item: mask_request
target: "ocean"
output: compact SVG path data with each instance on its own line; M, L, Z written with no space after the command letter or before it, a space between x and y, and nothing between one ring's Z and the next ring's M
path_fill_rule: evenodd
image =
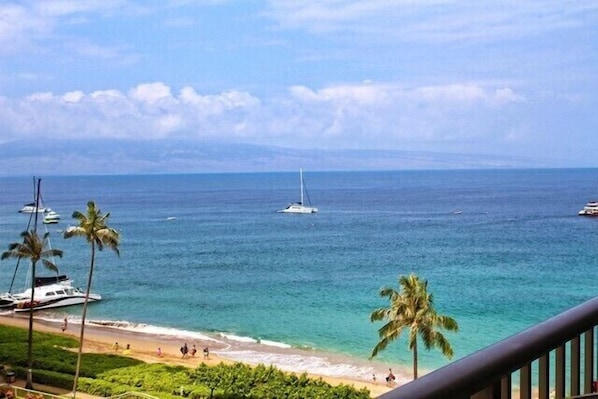
M304 171L306 187L317 214L300 215L275 212L299 198L299 172L273 173L110 176L42 176L41 191L44 203L62 215L59 225L39 225L38 230L49 229L52 246L65 252L64 258L56 260L62 273L69 275L81 288L86 285L90 250L84 239L63 240L61 232L74 221L70 216L74 210L85 211L87 200L94 200L103 213L110 212L109 225L121 232L120 257L108 249L98 254L92 291L100 293L104 300L89 307L88 320L107 326L171 337L175 340L211 339L219 356L246 362L272 364L286 370L369 380L373 373L384 374L390 366L406 379L411 377L412 354L402 338L373 360L368 359L382 324L368 321L372 310L389 304L377 294L382 286L397 286L398 276L413 273L427 280L438 312L456 318L461 331L446 334L458 359L596 296L598 273L598 219L576 215L586 202L598 198L598 169L549 169L541 170L492 170L329 172ZM5 251L26 227L29 216L16 212L33 197L33 178L4 177L0 179L0 250ZM420 369L424 372L449 364L439 351L420 351ZM8 291L16 265L15 259L0 262L0 292ZM43 318L76 320L82 308L78 306L38 314ZM26 262L17 271L13 292L26 289L28 271Z

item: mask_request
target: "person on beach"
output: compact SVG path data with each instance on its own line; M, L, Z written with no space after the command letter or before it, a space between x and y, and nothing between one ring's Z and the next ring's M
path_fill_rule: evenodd
M118 352L119 348L119 346L118 342L114 342L116 343L112 346L112 350L113 349L116 351L114 352Z
M68 326L67 318L66 316L64 319L61 327L63 333L67 328Z
M182 352L182 357L183 359L187 357L188 355L188 348L187 343L183 343L185 344L180 348L181 354Z
M195 355L197 351L195 344L194 344L191 350L191 356L194 357L195 357Z
M131 353L130 344L128 344L127 343L126 348L123 352L123 354L127 355Z
M376 384L376 381L377 383L375 372L372 377L373 383Z
M209 351L208 347L206 347L203 349L204 359L209 359Z
M158 357L162 357L162 352L160 347L158 347L157 351L157 355Z
M389 385L393 385L395 381L396 377L394 375L392 371L393 370L389 368L389 373L387 377L386 376L386 380Z

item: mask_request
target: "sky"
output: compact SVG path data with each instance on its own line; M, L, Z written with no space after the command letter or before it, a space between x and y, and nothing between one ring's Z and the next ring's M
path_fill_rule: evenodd
M391 150L524 157L573 166L598 166L596 131L598 127L598 3L594 0L516 0L455 1L451 0L280 0L276 1L178 0L142 1L112 0L5 0L0 3L0 145L19 140L125 139L150 141L181 140L275 146L306 150Z

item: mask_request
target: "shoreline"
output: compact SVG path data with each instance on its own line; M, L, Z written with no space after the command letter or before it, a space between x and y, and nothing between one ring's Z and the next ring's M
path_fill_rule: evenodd
M230 348L226 345L208 337L180 338L169 336L132 331L117 328L94 324L87 322L85 330L84 353L116 353L120 355L132 357L148 363L163 363L171 365L181 365L194 368L203 363L214 365L221 363L229 364L240 362L255 367L255 363L231 358L222 353ZM311 378L320 378L333 386L343 384L359 389L365 388L369 390L371 397L376 397L398 386L389 387L384 382L384 373L376 373L376 381L365 381L359 378L337 377L307 372ZM58 334L66 334L78 339L80 335L80 324L68 323L67 328L63 333L61 329L62 321L34 318L34 330ZM23 317L12 315L0 315L0 324L13 326L28 329L28 317ZM183 358L179 348L186 342L190 350L195 345L197 352L194 357ZM303 371L286 370L273 363L275 367L289 373L302 374ZM209 358L204 358L203 347L209 347ZM113 349L114 343L118 343L118 350ZM406 383L399 378L398 384ZM130 345L130 351L126 350L126 345ZM279 348L279 352L284 352L283 348ZM160 347L161 356L157 355Z

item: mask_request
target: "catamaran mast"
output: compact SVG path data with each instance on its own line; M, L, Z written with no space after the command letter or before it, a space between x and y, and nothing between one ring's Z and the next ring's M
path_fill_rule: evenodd
M35 207L34 212L30 214L26 230L29 231L32 221L34 222L34 231L38 230L37 229L37 219L40 200L40 189L41 179L39 179L34 176L33 179L33 187L34 201ZM19 267L21 259L20 256L17 260L16 266L12 277L8 292L11 293L13 288ZM26 281L25 286L29 283Z
M303 181L302 172L302 168L300 168L300 200L300 204L303 205Z

